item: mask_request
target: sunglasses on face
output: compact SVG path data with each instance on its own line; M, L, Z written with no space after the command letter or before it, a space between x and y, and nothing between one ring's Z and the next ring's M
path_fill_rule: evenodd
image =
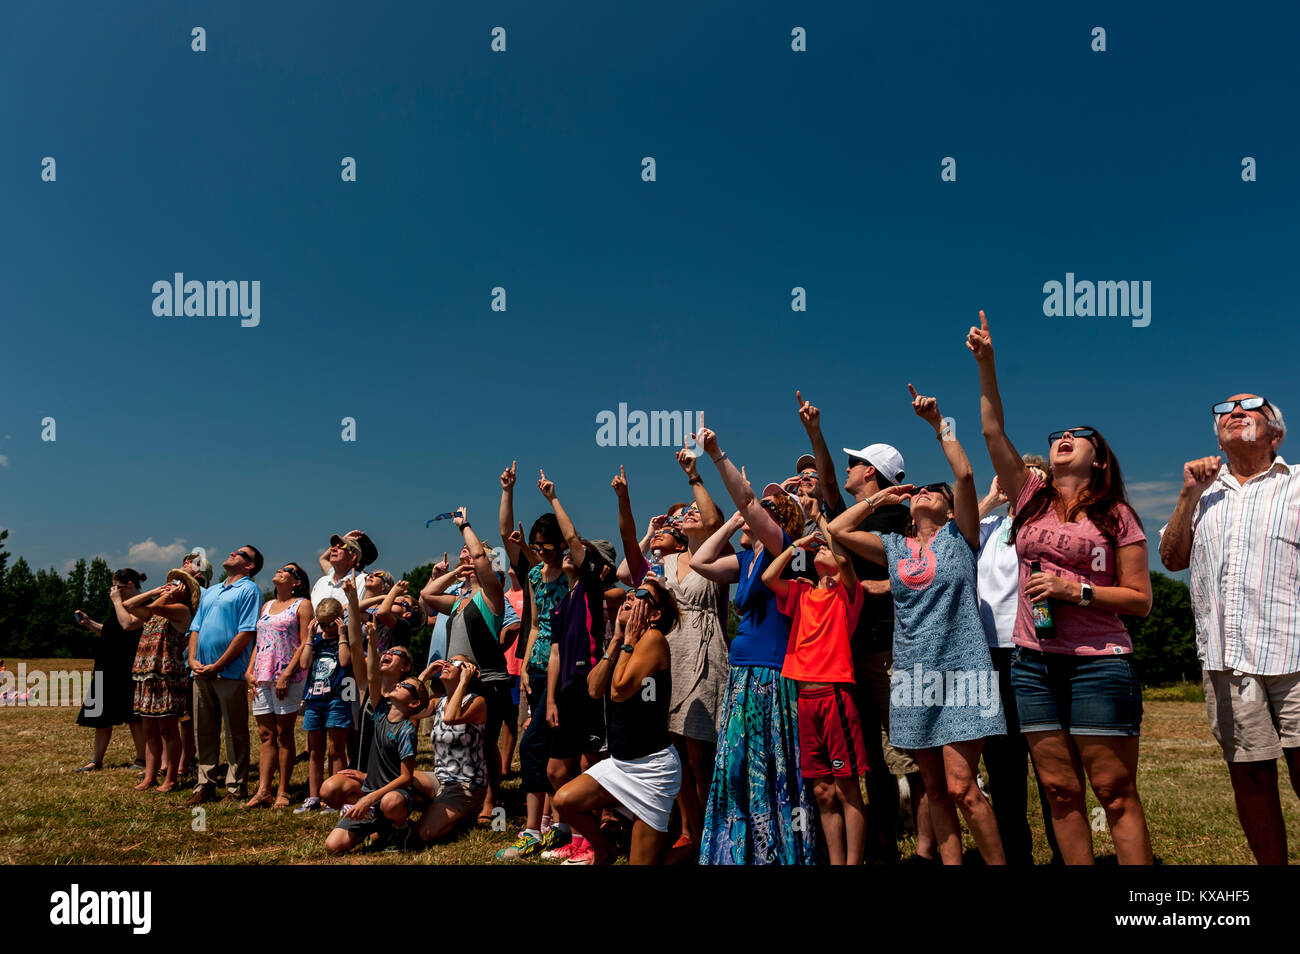
M251 565L255 562L253 557L250 556L241 550L237 550L235 551L231 551L231 555L239 557Z
M411 612L412 608L411 604L408 602L395 602L394 607L401 610L405 612Z
M1086 439L1095 445L1094 437L1096 433L1094 429L1086 427L1075 428L1055 431L1049 434L1049 445L1055 443L1067 435L1071 435L1075 438L1080 439Z
M815 480L819 478L818 472L815 470L806 470L797 475L799 480Z
M631 595L637 599L647 603L654 608L658 608L654 596L653 592L649 589L642 587L632 591Z
M405 658L409 660L410 656L402 650L390 649L382 654L381 658L386 659L392 657L398 657Z
M848 457L848 466L851 468L859 466L870 466L869 462L861 458L853 456Z
M414 696L418 697L419 693L417 688L413 684L404 681L398 684L397 688L405 688Z
M533 550L540 552L556 552L561 549L558 545L539 541L531 544Z
M1212 410L1215 415L1229 414L1238 404L1243 411L1255 410L1265 406L1272 407L1266 399L1261 397L1252 397L1238 400L1231 400L1220 402L1214 405Z
M943 496L951 502L952 495L950 490L946 483L940 482L924 485L919 489L922 491L944 495Z

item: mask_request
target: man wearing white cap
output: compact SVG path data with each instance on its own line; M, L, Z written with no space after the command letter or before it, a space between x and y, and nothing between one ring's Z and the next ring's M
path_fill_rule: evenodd
M919 778L919 768L908 754L889 745L887 741L891 681L894 611L887 569L853 554L855 570L868 594L851 642L855 680L854 701L859 711L870 764L888 766L889 772L874 771L868 774L868 858L878 862L897 861L898 784L893 776ZM843 448L848 457L844 488L858 502L904 479L904 463L901 454L891 445L877 442L860 449ZM877 508L857 528L875 533L905 533L910 520L909 510L900 504Z

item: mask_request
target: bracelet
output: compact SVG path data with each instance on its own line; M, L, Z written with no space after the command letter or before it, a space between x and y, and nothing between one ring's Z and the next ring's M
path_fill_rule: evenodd
M716 457L711 458L715 464L719 463L728 458L725 451Z
M703 479L697 475L696 477L689 479L688 484L692 485L699 484L703 484Z
M470 522L466 522L462 524L459 529L463 531L470 528L471 526Z

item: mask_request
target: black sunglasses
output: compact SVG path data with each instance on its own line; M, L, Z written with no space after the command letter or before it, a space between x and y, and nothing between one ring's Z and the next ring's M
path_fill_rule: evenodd
M1261 397L1252 397L1238 400L1230 400L1217 403L1213 406L1212 411L1215 415L1229 414L1238 404L1243 411L1254 410L1266 406L1273 408L1266 399Z
M255 559L241 550L234 551L231 551L231 555L240 557L251 565L255 562Z
M944 482L937 482L924 485L919 489L922 491L941 494L951 502L953 498L951 488Z
M854 456L848 456L848 463L850 468L857 466L872 466L867 460Z
M653 592L649 589L642 587L632 591L632 595L639 600L645 601L655 608L658 608L657 602L655 601Z
M409 654L400 649L391 649L384 652L380 657L399 656L409 660L411 658Z
M1067 434L1071 434L1074 438L1083 439L1087 439L1095 445L1094 437L1097 433L1093 428L1085 427L1080 427L1055 431L1049 434L1049 445L1054 443L1059 440Z

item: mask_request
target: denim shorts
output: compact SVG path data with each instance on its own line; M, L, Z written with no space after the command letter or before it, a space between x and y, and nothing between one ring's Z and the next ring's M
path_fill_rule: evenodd
M303 732L320 731L327 729L352 728L352 702L344 699L340 696L319 700L307 700L304 705L302 726Z
M1130 655L1086 656L1041 652L1016 646L1012 658L1010 674L1022 733L1065 730L1074 735L1115 736L1126 737L1139 736L1143 710L1140 684Z

